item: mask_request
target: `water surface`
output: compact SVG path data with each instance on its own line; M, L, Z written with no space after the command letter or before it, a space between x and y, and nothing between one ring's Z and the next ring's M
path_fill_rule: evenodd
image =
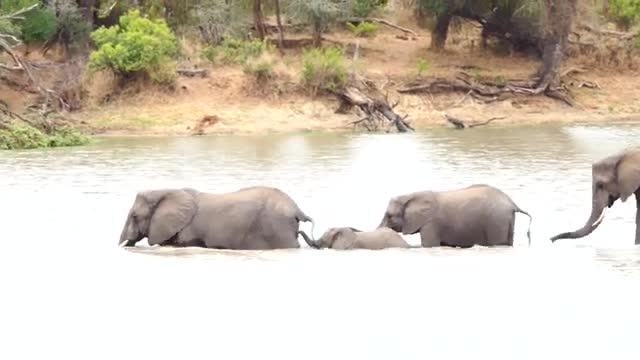
M614 205L602 225L589 238L550 243L549 236L581 226L590 212L591 162L637 143L640 127L629 123L606 126L553 126L491 127L462 131L445 129L413 134L324 134L147 138L107 138L87 147L7 152L0 153L1 243L0 357L4 359L35 358L190 358L393 359L457 358L552 359L585 358L639 359L640 349L636 342L639 322L637 285L640 278L640 250L633 245L635 201ZM144 248L127 251L115 246L136 191L164 187L193 187L202 191L223 192L253 185L277 186L291 195L305 212L316 220L316 237L329 226L376 227L391 196L424 189L442 190L467 186L474 183L489 183L507 192L518 205L533 215L532 248L526 246L527 217L517 214L515 248L427 249L339 252L304 249L263 252L206 251L198 250L169 254L166 250L150 255ZM419 244L418 236L406 236L408 242Z

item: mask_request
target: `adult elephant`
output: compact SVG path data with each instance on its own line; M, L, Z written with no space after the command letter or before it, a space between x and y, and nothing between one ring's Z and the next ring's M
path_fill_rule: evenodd
M201 192L191 188L151 190L138 193L130 210L119 241L121 246L133 246L139 241L146 237L150 245L196 246L221 249L256 250L291 248L300 248L297 238L299 231L299 222L312 221L312 234L314 224L313 219L306 215L288 195L276 188L255 186L241 189L234 192L216 194Z
M635 244L640 245L640 148L632 148L602 159L592 164L592 208L589 218L582 228L572 232L561 233L551 238L552 243L560 239L572 239L585 237L594 231L601 223L607 210L619 199L624 202L633 194L635 194L636 204L636 225Z
M476 184L465 188L447 191L421 191L395 197L390 200L383 218L379 227L388 227L404 234L413 234L420 233L422 247L446 246L467 248L475 245L490 246L513 246L515 212L523 213L529 217L529 227L527 234L529 246L531 242L530 231L532 216L518 207L509 196L497 188L483 184Z

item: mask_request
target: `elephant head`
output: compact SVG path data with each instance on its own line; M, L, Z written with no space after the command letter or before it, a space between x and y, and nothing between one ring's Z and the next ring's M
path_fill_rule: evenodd
M328 248L332 248L336 247L342 249L349 249L354 246L356 239L356 232L360 232L362 231L351 227L342 227L338 228L329 228L319 239L314 241L308 238L306 234L302 233L303 237L309 246L317 249Z
M621 199L622 203L639 189L640 185L640 150L628 151L613 155L596 162L592 166L592 205L590 217L582 228L572 232L561 233L551 238L553 242L559 239L570 238L581 238L588 235L598 227L604 218L606 210L612 206L616 200Z
M194 191L188 189L166 189L138 193L133 205L130 210L119 240L120 246L131 246L147 236L149 245L162 244L173 237L190 223L196 213L197 207Z
M387 227L397 232L401 232L407 235L415 234L428 222L434 212L435 200L433 192L422 192L395 197L390 200L383 218L378 228Z

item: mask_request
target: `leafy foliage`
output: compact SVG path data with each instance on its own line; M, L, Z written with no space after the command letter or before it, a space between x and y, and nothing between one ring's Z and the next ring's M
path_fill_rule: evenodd
M227 39L219 46L210 46L203 49L202 56L208 60L214 63L220 60L226 63L235 64L244 64L251 58L255 58L259 56L269 49L266 43L258 40L251 41L247 41L232 39Z
M304 85L310 90L313 95L317 94L321 90L326 90L333 91L345 85L347 78L347 70L344 62L344 58L342 50L338 48L328 48L324 49L314 49L306 51L303 56L303 63L302 80Z
M90 57L90 69L95 70L110 69L116 73L127 76L145 74L154 80L167 78L166 74L168 70L166 66L177 54L177 42L175 37L164 20L152 20L141 17L139 10L132 10L120 18L120 24L107 28L102 27L93 32L91 36L98 48Z
M350 10L348 1L344 0L290 0L286 9L292 17L304 22L313 24L314 37L318 39L321 33L327 29L330 24L348 15Z
M26 43L31 43L45 41L52 37L55 33L57 28L57 20L53 9L49 7L44 7L42 8L37 8L32 10L26 15L21 27L21 38Z
M356 26L351 23L347 23L347 28L358 37L370 37L374 36L378 29L378 27L376 24L369 22L361 22Z
M75 130L67 128L62 128L55 131L52 135L48 135L29 125L20 125L16 124L7 129L0 130L0 149L6 150L19 149L28 149L52 147L75 146L84 145L90 142L89 138Z
M425 73L430 69L431 65L431 64L427 59L421 58L420 58L416 64L416 73L418 77L422 76Z
M609 4L610 8L609 9L611 18L621 27L628 30L632 26L640 22L640 0L610 0Z
M71 0L64 0L56 2L57 22L57 29L60 39L65 46L72 48L76 48L86 44L89 39L89 35L91 30L89 23L85 20L78 7L75 1Z

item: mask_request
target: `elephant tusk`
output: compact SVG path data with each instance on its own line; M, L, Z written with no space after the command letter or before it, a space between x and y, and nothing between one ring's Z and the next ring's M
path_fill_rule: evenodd
M604 207L603 210L600 215L598 219L593 223L592 227L594 228L598 226L603 220L607 211L607 207Z
M120 248L124 248L128 242L128 240L123 240L125 241L122 241L119 245Z

